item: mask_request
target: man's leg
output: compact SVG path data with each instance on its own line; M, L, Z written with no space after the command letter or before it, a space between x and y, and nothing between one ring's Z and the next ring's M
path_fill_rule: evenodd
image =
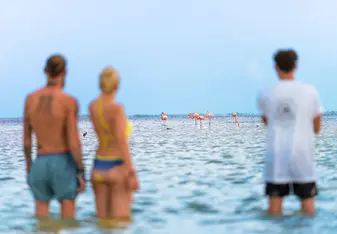
M47 202L43 202L36 199L35 200L35 216L38 218L44 218L49 217L49 201Z
M75 217L75 211L76 201L74 200L62 200L61 202L60 200L61 208L61 217L67 219L74 219Z
M266 183L266 194L269 198L269 203L268 214L273 215L280 215L282 214L283 202L283 197L289 195L290 189L290 185L288 184L280 184Z
M52 157L52 162L50 162L50 169L51 185L50 185L55 195L55 197L60 203L61 207L60 212L62 218L67 219L75 219L75 210L78 184L75 164L71 155L67 154L59 154Z
M311 182L309 183L294 183L294 191L295 195L299 197L301 200L301 212L305 213L303 214L314 215L315 213L315 198L318 194L318 190L315 182Z
M50 189L48 181L49 177L48 176L48 169L46 164L47 160L41 159L39 156L33 164L29 174L28 179L30 185L30 189L34 197L35 201L35 216L38 218L45 218L49 216L49 203L53 196L53 194L51 190Z

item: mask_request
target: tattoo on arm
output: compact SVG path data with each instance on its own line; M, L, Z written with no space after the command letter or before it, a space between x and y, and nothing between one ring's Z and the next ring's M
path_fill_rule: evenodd
M29 172L32 162L32 147L30 146L24 146L24 151L26 163L27 169Z
M30 100L29 95L26 99L24 110L24 121L23 126L24 124L23 132L24 137L23 141L24 148L24 152L26 164L26 168L27 172L31 169L30 168L32 161L32 154L31 156L32 148L32 134L33 130L32 126L30 122L29 112L29 108L28 108Z
M51 113L52 109L53 100L53 96L51 95L42 95L39 97L39 101L36 109L37 112L44 112Z
M27 120L26 118L24 125L25 130L24 137L24 152L26 164L26 168L28 172L29 171L32 163L32 142L31 135L33 130L31 125L28 118Z

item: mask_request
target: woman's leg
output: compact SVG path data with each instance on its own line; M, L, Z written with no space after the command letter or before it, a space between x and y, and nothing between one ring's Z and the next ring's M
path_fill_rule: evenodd
M113 184L109 187L110 199L109 213L109 217L119 220L124 221L129 221L130 219L131 214L130 199L130 192L126 178L125 179Z
M106 171L93 170L93 178L94 180L98 179L105 182L104 192L105 196L103 197L96 197L97 203L102 202L99 200L105 199L106 202L104 204L106 209L104 217L113 219L117 218L121 218L130 217L130 203L129 188L127 180L128 176L128 172L124 166L118 166ZM99 190L94 194L99 193ZM96 185L97 188L97 182Z
M108 185L104 183L100 182L96 182L95 180L92 180L92 183L95 196L96 210L96 214L98 218L103 219L107 218L108 214L107 215L108 207Z

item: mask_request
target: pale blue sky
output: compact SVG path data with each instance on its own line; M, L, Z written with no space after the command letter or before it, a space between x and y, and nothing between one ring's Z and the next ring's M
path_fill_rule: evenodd
M204 112L208 110L214 113L241 112L256 112L256 96L259 90L277 81L273 68L272 55L276 49L292 47L300 54L298 78L318 86L325 109L336 110L337 64L337 0L284 0L280 1L262 0L249 1L245 0L166 0L104 0L98 1L80 0L60 0L56 2L37 0L13 0L0 2L0 83L1 87L0 100L1 117L15 117L22 116L23 102L26 94L45 84L43 69L46 58L51 54L57 52L63 53L69 61L66 91L77 97L80 102L82 115L87 112L87 105L98 93L98 74L105 65L112 65L119 70L122 78L118 100L124 104L128 114L157 114L163 111L173 114L192 112Z

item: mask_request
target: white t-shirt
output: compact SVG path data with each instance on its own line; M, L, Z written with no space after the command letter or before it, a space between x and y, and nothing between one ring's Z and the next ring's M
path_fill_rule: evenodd
M312 182L316 180L315 170L314 145L313 146L314 130L313 121L315 117L321 114L323 110L317 90L311 85L296 81L280 81L279 83L261 93L258 99L259 108L262 115L268 118L267 131L267 143L265 157L265 181L272 183Z

